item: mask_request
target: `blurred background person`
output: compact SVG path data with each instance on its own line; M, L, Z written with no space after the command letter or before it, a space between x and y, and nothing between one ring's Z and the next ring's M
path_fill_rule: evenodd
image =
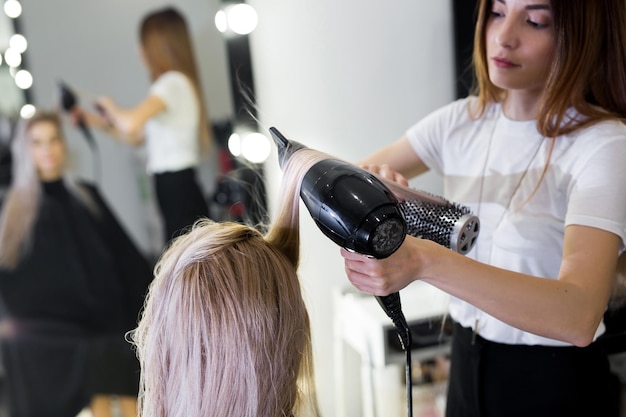
M6 381L8 413L11 417L73 417L89 404L94 417L109 416L111 395L118 396L124 417L135 415L139 376L139 366L134 353L124 338L125 332L135 327L144 296L152 275L149 265L126 234L96 188L87 184L73 181L66 175L67 151L59 116L52 112L40 112L30 119L23 120L12 143L13 168L12 180L0 212L0 292L4 313L1 326L2 358Z
M147 154L147 169L154 179L154 187L167 241L175 236L199 218L209 216L208 204L197 179L197 168L200 162L212 149L213 137L206 106L203 99L192 43L186 20L180 12L168 6L146 15L140 25L140 55L149 73L152 84L145 99L132 108L121 108L111 97L102 97L94 104L98 112L88 112L79 108L75 113L75 118L84 117L88 124L103 129L125 143L137 146L145 143Z

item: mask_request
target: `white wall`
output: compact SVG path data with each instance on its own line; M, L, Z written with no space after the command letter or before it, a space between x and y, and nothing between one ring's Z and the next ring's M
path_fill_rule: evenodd
M223 39L214 24L214 16L220 5L220 0L178 0L174 2L159 0L109 0L105 1L49 0L27 0L22 2L23 12L19 22L30 46L26 54L27 65L34 77L32 92L36 105L48 108L58 105L57 81L63 80L80 93L81 104L88 106L94 98L103 95L111 96L123 106L136 105L147 93L150 79L138 56L138 31L140 20L149 11L173 3L186 17L190 26L202 78L203 88L212 120L222 120L232 115L232 102ZM146 192L150 190L142 152L116 142L106 135L96 131L102 162L101 190L122 222L139 246L146 252L160 249L160 239L154 234L159 222L149 221L149 215L154 215L154 205ZM66 132L72 155L74 172L81 177L93 180L92 155L81 134L67 125ZM202 169L203 184L208 194L214 185L212 169L209 160Z
M259 25L251 38L256 93L262 121L267 127L275 126L287 136L308 146L334 155L349 161L356 161L387 143L401 136L408 127L428 112L453 99L454 94L452 12L448 1L408 0L249 0L259 13ZM300 271L312 319L317 381L323 415L335 416L336 387L333 380L333 331L332 288L348 285L338 248L318 231L302 205L302 262ZM274 153L267 165L271 206L277 205L276 189L281 179ZM417 187L438 193L441 188L440 180L431 175L411 183ZM358 404L352 403L350 416L362 415Z

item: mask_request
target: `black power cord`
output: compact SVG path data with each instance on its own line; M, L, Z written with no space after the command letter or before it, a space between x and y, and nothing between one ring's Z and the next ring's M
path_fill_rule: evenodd
M386 296L377 296L376 299L386 314L391 319L398 334L402 347L406 354L406 365L405 372L407 396L407 403L408 417L413 417L412 390L412 366L411 349L412 343L411 332L401 307L401 301L399 292Z

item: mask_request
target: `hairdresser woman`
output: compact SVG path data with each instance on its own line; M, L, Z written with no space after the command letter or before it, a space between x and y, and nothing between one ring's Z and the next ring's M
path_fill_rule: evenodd
M476 95L453 102L429 115L408 130L405 136L362 161L372 170L400 181L431 169L443 175L446 198L471 207L480 218L482 229L474 250L466 258L430 241L408 237L398 251L385 260L375 260L342 250L349 279L359 289L379 296L393 293L420 279L451 294L450 317L455 321L446 415L450 417L615 416L617 398L611 398L608 358L596 340L604 331L603 317L612 288L618 254L623 251L626 238L626 125L626 2L620 0L480 0L474 47L474 65L477 84Z
M160 213L165 226L165 236L167 242L198 219L209 215L207 204L196 176L196 169L203 153L208 152L212 139L206 108L202 95L191 39L185 19L178 11L172 8L165 8L151 13L144 18L140 26L141 57L149 72L152 84L145 99L132 108L121 108L112 98L105 97L98 100L97 105L101 114L83 112L89 124L104 129L123 142L135 146L145 143L147 151L147 170L153 177Z

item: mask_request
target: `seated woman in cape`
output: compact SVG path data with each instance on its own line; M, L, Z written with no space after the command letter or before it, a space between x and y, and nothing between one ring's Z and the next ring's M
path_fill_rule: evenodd
M150 266L126 234L95 187L87 184L71 181L66 172L67 151L59 117L56 113L40 112L30 119L22 121L12 145L13 166L12 181L0 212L0 298L4 312L0 329L9 414L13 417L75 416L89 404L95 417L108 415L110 395L118 395L125 417L136 415L136 399L139 382L139 365L129 343L124 338L125 332L135 327L140 309L152 275Z

